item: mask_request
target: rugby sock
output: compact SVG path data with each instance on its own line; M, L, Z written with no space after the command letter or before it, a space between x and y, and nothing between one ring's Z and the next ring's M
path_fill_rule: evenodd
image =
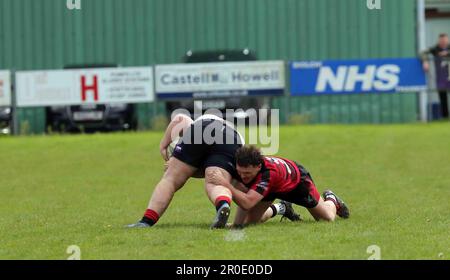
M218 211L220 208L221 207L225 204L226 204L230 205L231 203L231 198L230 198L226 196L219 196L215 201L216 210Z
M158 213L153 210L149 209L147 209L145 213L143 218L142 218L141 222L149 224L151 226L155 224L159 220L159 216Z
M269 207L272 209L273 213L271 217L272 218L276 216L278 212L277 207L273 204Z
M285 214L286 208L284 204L282 203L275 203L277 204L272 204L270 207L272 210L273 211L272 218L276 216L277 215L283 215Z

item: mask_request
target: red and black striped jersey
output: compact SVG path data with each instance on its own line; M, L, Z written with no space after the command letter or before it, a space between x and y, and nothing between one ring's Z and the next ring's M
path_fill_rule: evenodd
M246 185L247 188L254 190L264 196L266 196L270 193L285 193L291 191L300 183L301 178L301 174L295 162L287 159L276 157L264 157L261 169L253 181Z

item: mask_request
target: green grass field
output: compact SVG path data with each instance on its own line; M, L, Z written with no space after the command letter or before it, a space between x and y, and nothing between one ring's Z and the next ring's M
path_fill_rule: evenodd
M153 188L162 174L162 161L157 148L162 133L156 132L100 135L13 137L0 137L0 259L68 259L66 248L71 245L80 246L82 259L368 259L367 246L374 245L380 246L382 259L450 259L450 123L440 123L428 125L351 126L295 126L281 128L281 145L279 155L297 160L310 170L320 191L330 187L348 203L352 217L347 220L338 219L335 223L315 222L305 209L296 207L306 221L300 223L280 222L279 216L265 224L247 228L241 232L225 230L208 230L215 212L205 194L202 180L193 179L177 193L168 210L156 226L150 229L124 229L124 225L137 221L142 216Z

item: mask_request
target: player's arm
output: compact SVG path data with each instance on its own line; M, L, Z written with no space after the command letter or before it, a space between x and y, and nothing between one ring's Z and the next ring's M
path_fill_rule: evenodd
M231 186L231 187L232 188L228 187L232 193L233 201L241 208L245 211L247 211L254 207L257 204L264 198L264 196L255 191L251 189L246 193L236 189Z
M247 217L248 211L245 210L238 206L235 217L233 225L233 227L242 227L245 223L245 221ZM233 187L245 193L247 193L249 189L245 187L242 183L235 179L233 179L232 182Z
M233 187L245 193L249 192L248 191L248 188L245 187L244 184L243 184L237 180L236 179L232 179L232 183Z
M167 148L173 140L177 137L181 136L184 130L188 128L193 122L191 118L187 116L182 114L177 114L172 120L169 124L162 139L160 143L160 151L161 155L165 161L168 161L167 154Z
M242 227L245 223L246 218L248 213L248 211L246 211L240 207L238 207L236 213L233 225L233 227Z
M225 179L220 172L215 172L212 176L212 183L216 185L220 185L225 187L229 189L232 194L233 200L240 207L244 210L247 211L250 209L263 199L264 196L254 190L249 190L248 192L244 192L235 188L232 184Z

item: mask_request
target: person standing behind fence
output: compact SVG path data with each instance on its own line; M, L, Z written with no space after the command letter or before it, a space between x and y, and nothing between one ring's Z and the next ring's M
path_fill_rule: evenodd
M449 118L448 103L447 96L447 92L450 88L450 49L449 38L447 34L443 33L439 35L438 44L426 50L421 53L421 58L423 65L424 71L429 72L429 64L428 60L430 54L433 55L435 64L436 74L436 85L438 90L440 102L441 113L443 118Z

